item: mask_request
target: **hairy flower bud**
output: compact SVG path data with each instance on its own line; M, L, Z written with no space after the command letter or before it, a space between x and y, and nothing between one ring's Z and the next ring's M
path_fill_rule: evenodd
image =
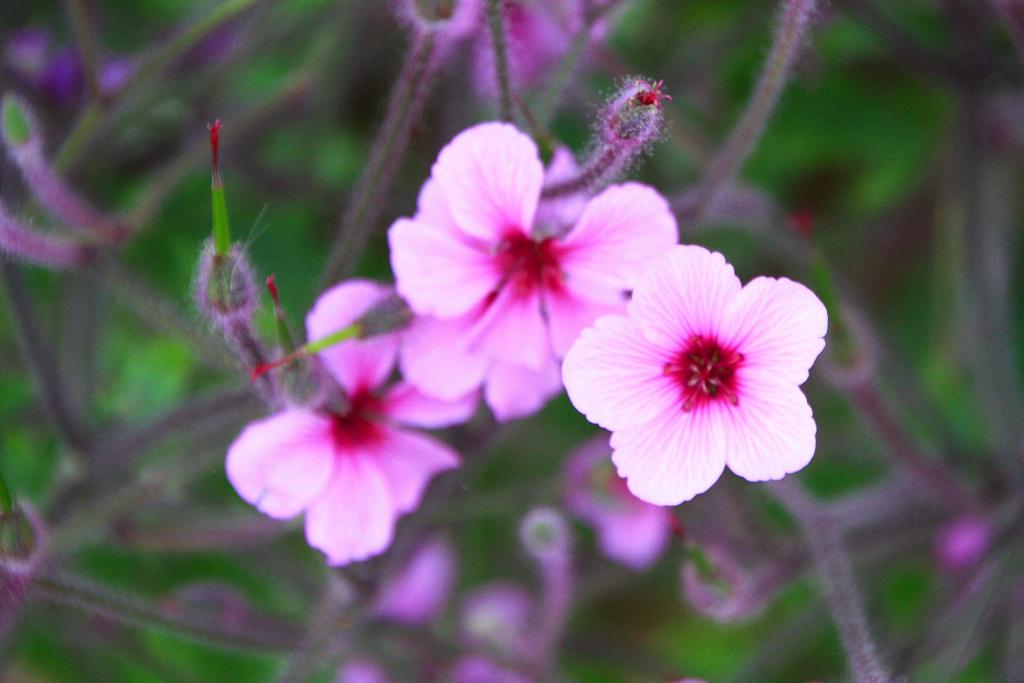
M683 594L687 601L695 610L717 621L726 622L749 619L760 613L774 595L779 583L775 576L781 577L783 573L773 571L770 567L751 568L724 546L718 545L691 550L690 557L683 565L681 574Z
M640 154L647 150L662 135L663 119L663 101L672 99L662 91L663 81L652 81L636 77L631 77L624 80L616 92L602 109L597 120L592 152L576 176L544 187L543 195L545 200L597 189L612 179L624 169Z
M201 252L197 279L196 296L201 309L209 317L223 327L251 319L259 301L259 291L245 252L239 245L233 245L225 256L217 256L212 240L206 244Z
M480 0L399 0L397 11L398 15L418 32L439 35L450 41L462 39L471 33L477 24L480 6Z
M412 322L413 315L407 303L398 294L392 294L372 307L355 322L359 329L358 338L363 339L394 332L404 329Z

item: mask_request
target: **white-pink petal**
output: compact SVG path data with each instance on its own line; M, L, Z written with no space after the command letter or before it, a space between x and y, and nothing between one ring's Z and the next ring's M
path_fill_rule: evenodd
M490 362L483 353L472 351L467 348L473 326L479 318L480 313L475 311L458 318L447 320L430 317L417 317L404 335L400 353L400 366L404 378L428 394L446 400L457 400L471 392L482 384Z
M818 297L805 286L785 278L758 277L747 283L723 313L720 340L726 347L736 349L744 355L742 371L745 375L753 373L799 385L806 381L811 366L824 347L828 323L826 308Z
M628 315L648 340L667 348L681 350L689 339L697 335L716 336L724 312L741 289L741 284L732 267L719 252L711 252L699 246L681 245L673 248L653 263L638 282L629 305Z
M571 402L590 421L610 430L644 424L656 417L671 411L681 412L681 396L679 386L664 374L665 365L672 357L670 353L647 340L630 320L622 316L607 316L597 320L594 326L585 330L567 354L562 367L562 377Z
M543 167L533 140L508 123L483 123L470 128L456 136L440 153L432 171L432 176L442 189L454 222L465 234L490 242L496 242L511 232L530 234L543 180Z
M536 370L509 363L495 362L487 375L484 393L485 399L497 420L503 422L528 416L541 409L562 387L558 366L552 357L541 368Z
M249 424L228 448L226 467L228 479L241 497L269 516L277 518L292 517L308 507L326 488L333 466L333 452L330 437L330 424L328 420L310 411L294 409Z
M720 476L725 466L727 440L721 420L714 415L717 406L711 405L684 413L676 406L646 423L615 431L611 437L612 459L618 470L619 475L627 479L628 488L637 497L651 504L665 506L676 505L689 500L711 487Z
M724 422L726 463L731 471L749 481L775 480L804 468L813 457L816 443L816 425L806 397L797 385L788 381L756 379L751 378L743 382L738 406L722 406L717 417Z
M324 553L330 566L339 566L366 559L382 553L392 542L398 510L385 474L375 461L376 454L349 451L337 456L333 474L326 489L307 511L305 529L309 544Z
M666 253L679 240L676 221L665 199L652 188L638 183L626 183L611 186L589 201L575 226L562 240L565 250L562 263L570 283L579 291L610 291L613 295L635 286L642 272L658 257Z
M613 298L607 301L599 301L587 296L587 292L577 289L573 283L568 283L557 292L544 291L544 305L552 350L559 359L566 354L585 328L590 326L599 318L606 315L625 313L626 300L623 292L616 292Z
M398 334L384 334L370 339L346 341L326 348L318 354L327 369L344 390L352 394L375 388L385 381L394 367L398 346ZM315 341L343 329L358 319L361 315L390 294L390 289L381 284L365 280L350 280L331 287L321 295L306 319L307 335L310 341Z
M397 423L426 428L440 428L464 422L472 416L479 401L479 392L474 390L463 396L453 400L442 400L424 393L414 385L406 383L399 383L389 390L384 399L384 411L389 418Z

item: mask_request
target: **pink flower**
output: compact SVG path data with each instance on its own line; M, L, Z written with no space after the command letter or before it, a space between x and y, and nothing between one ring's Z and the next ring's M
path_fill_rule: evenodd
M984 517L972 513L957 518L940 529L935 545L935 553L940 563L946 570L954 572L971 567L984 557L991 544L993 536L992 524Z
M398 622L413 625L427 623L437 616L445 606L454 583L457 569L455 553L451 543L444 536L434 536L428 538L418 547L406 566L386 580L373 612L378 616Z
M518 673L505 668L484 657L478 656L467 656L457 661L450 674L451 683L532 683L532 680Z
M558 363L582 329L602 314L624 311L625 294L649 260L676 243L677 226L665 200L652 189L634 182L612 186L588 202L573 226L562 224L568 208L546 212L544 222L536 221L544 170L533 142L509 124L485 123L463 132L442 150L420 195L416 217L397 220L388 233L398 290L421 318L414 323L401 353L402 374L425 392L448 401L484 384L485 398L499 420L522 416L537 410L560 388Z
M427 396L404 382L386 389L382 387L394 368L399 342L398 336L390 333L364 341L348 341L323 350L318 356L345 395L339 405L316 409L293 407L248 425L227 450L227 475L240 496L271 517L285 519L306 511L305 529L309 544L324 552L330 565L342 565L381 553L390 545L397 517L414 509L433 475L457 466L460 458L450 447L432 438L407 429L403 425L433 428L465 421L474 410L476 398L473 394L447 403ZM324 292L306 319L308 338L316 340L344 327L389 294L386 287L368 281L348 281Z
M810 406L800 388L823 347L828 318L824 306L808 288L789 280L760 277L743 286L723 256L695 246L678 246L654 262L635 289L626 316L605 316L583 334L564 360L563 377L571 401L588 419L612 431L613 462L635 496L657 505L677 505L707 490L720 476L725 466L749 481L775 480L806 466L814 454L816 427Z
M611 451L607 436L600 436L587 443L569 459L566 470L568 507L573 513L593 526L596 532L601 549L608 557L636 570L642 570L651 566L664 550L671 533L671 519L669 510L641 501L630 493L622 479L617 477L607 457Z
M338 673L334 683L389 683L389 679L380 667L375 663L370 660L359 658L346 663Z

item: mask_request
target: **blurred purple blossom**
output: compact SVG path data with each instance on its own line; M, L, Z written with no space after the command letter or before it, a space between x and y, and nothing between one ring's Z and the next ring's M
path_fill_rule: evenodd
M940 530L935 545L935 553L941 566L947 570L953 572L968 568L977 563L986 553L992 540L993 532L991 523L983 517L974 515L967 515L957 518Z
M523 589L508 582L494 582L474 590L465 597L462 612L462 631L467 644L473 648L496 652L510 658L526 655L531 616L534 608L532 597Z
M450 678L451 683L532 683L531 679L505 668L486 658L478 656L471 656L459 660L453 668Z
M378 616L410 625L427 623L436 617L443 609L447 602L457 575L457 563L455 551L450 541L443 536L434 536L423 542L406 565L395 574L387 579L374 610Z

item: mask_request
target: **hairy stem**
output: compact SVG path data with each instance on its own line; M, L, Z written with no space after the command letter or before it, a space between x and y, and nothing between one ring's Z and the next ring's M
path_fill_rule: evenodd
M414 122L418 119L430 89L434 71L435 39L432 34L422 33L416 37L391 95L383 123L374 142L371 154L349 201L331 251L321 284L325 285L350 275L356 268L383 207L382 199L390 188L400 161L404 155Z
M0 257L0 279L7 295L11 321L16 331L19 344L36 384L38 394L47 415L67 445L79 453L88 450L88 435L75 412L56 364L53 350L43 337L38 320L21 274L17 266L5 258Z
M831 516L803 491L800 485L789 478L773 484L772 488L778 499L795 518L802 531L824 589L826 601L838 627L853 678L858 683L890 683L893 679L882 664L877 647L871 635L858 588L854 579L852 567L843 545L839 526Z
M508 51L503 0L487 0L487 14L494 60L496 81L499 92L499 115L502 121L513 121L513 101L509 71Z
M271 628L266 619L261 619L259 624L244 623L228 626L213 625L207 615L189 615L187 610L173 610L139 597L92 582L83 578L62 574L51 574L36 578L33 585L35 593L40 597L57 605L70 607L89 614L98 614L124 624L145 628L158 628L199 643L235 649L256 650L285 650L293 647L297 639L297 631L294 626L280 623Z
M97 101L102 97L99 74L100 69L97 37L89 17L88 9L84 0L69 0L68 6L75 43L84 67L85 78L90 98Z
M817 0L785 0L779 26L770 52L751 99L737 124L724 145L712 160L699 183L686 213L689 220L698 220L720 190L731 183L761 136L782 92L800 49L807 26L817 4Z

